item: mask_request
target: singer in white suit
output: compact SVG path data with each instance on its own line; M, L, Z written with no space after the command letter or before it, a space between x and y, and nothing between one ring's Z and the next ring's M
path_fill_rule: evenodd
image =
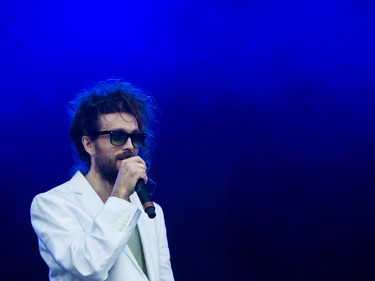
M147 182L147 146L146 137L150 130L150 111L149 100L145 94L130 84L117 80L109 80L99 83L94 87L81 93L73 103L73 119L70 129L70 135L83 165L82 171L77 171L69 181L35 197L31 205L31 221L38 238L40 253L49 268L49 279L55 281L89 280L94 281L174 281L171 265L163 211L159 205L155 203L156 218L149 218L143 210L142 203L133 189L138 181Z

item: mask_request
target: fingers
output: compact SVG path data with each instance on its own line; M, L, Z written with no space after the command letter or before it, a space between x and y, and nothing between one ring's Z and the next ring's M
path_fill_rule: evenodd
M126 175L132 178L134 178L135 182L140 178L147 182L147 176L146 172L147 168L146 164L143 159L138 156L134 157L133 157L123 160L119 171L122 175Z
M118 175L114 186L112 191L112 195L128 200L128 197L134 192L134 188L136 184L139 179L143 179L147 184L147 176L146 172L147 168L146 164L143 159L137 156L122 160Z

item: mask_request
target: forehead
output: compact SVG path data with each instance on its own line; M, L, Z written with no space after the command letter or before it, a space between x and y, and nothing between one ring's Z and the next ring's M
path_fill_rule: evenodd
M128 113L122 112L117 113L103 114L99 116L99 123L100 121L101 130L117 130L119 129L124 130L130 132L138 130L138 124L136 118L132 115Z

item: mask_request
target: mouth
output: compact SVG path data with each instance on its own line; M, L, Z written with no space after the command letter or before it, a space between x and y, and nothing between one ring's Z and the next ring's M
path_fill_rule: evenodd
M131 157L135 156L134 152L130 150L129 150L127 151L126 151L118 156L117 159L122 161L123 160L127 159Z

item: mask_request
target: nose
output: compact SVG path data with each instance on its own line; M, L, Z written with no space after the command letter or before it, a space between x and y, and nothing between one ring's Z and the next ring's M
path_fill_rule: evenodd
M134 146L133 145L130 137L128 137L127 141L125 143L122 147L124 150L127 149L134 149Z

